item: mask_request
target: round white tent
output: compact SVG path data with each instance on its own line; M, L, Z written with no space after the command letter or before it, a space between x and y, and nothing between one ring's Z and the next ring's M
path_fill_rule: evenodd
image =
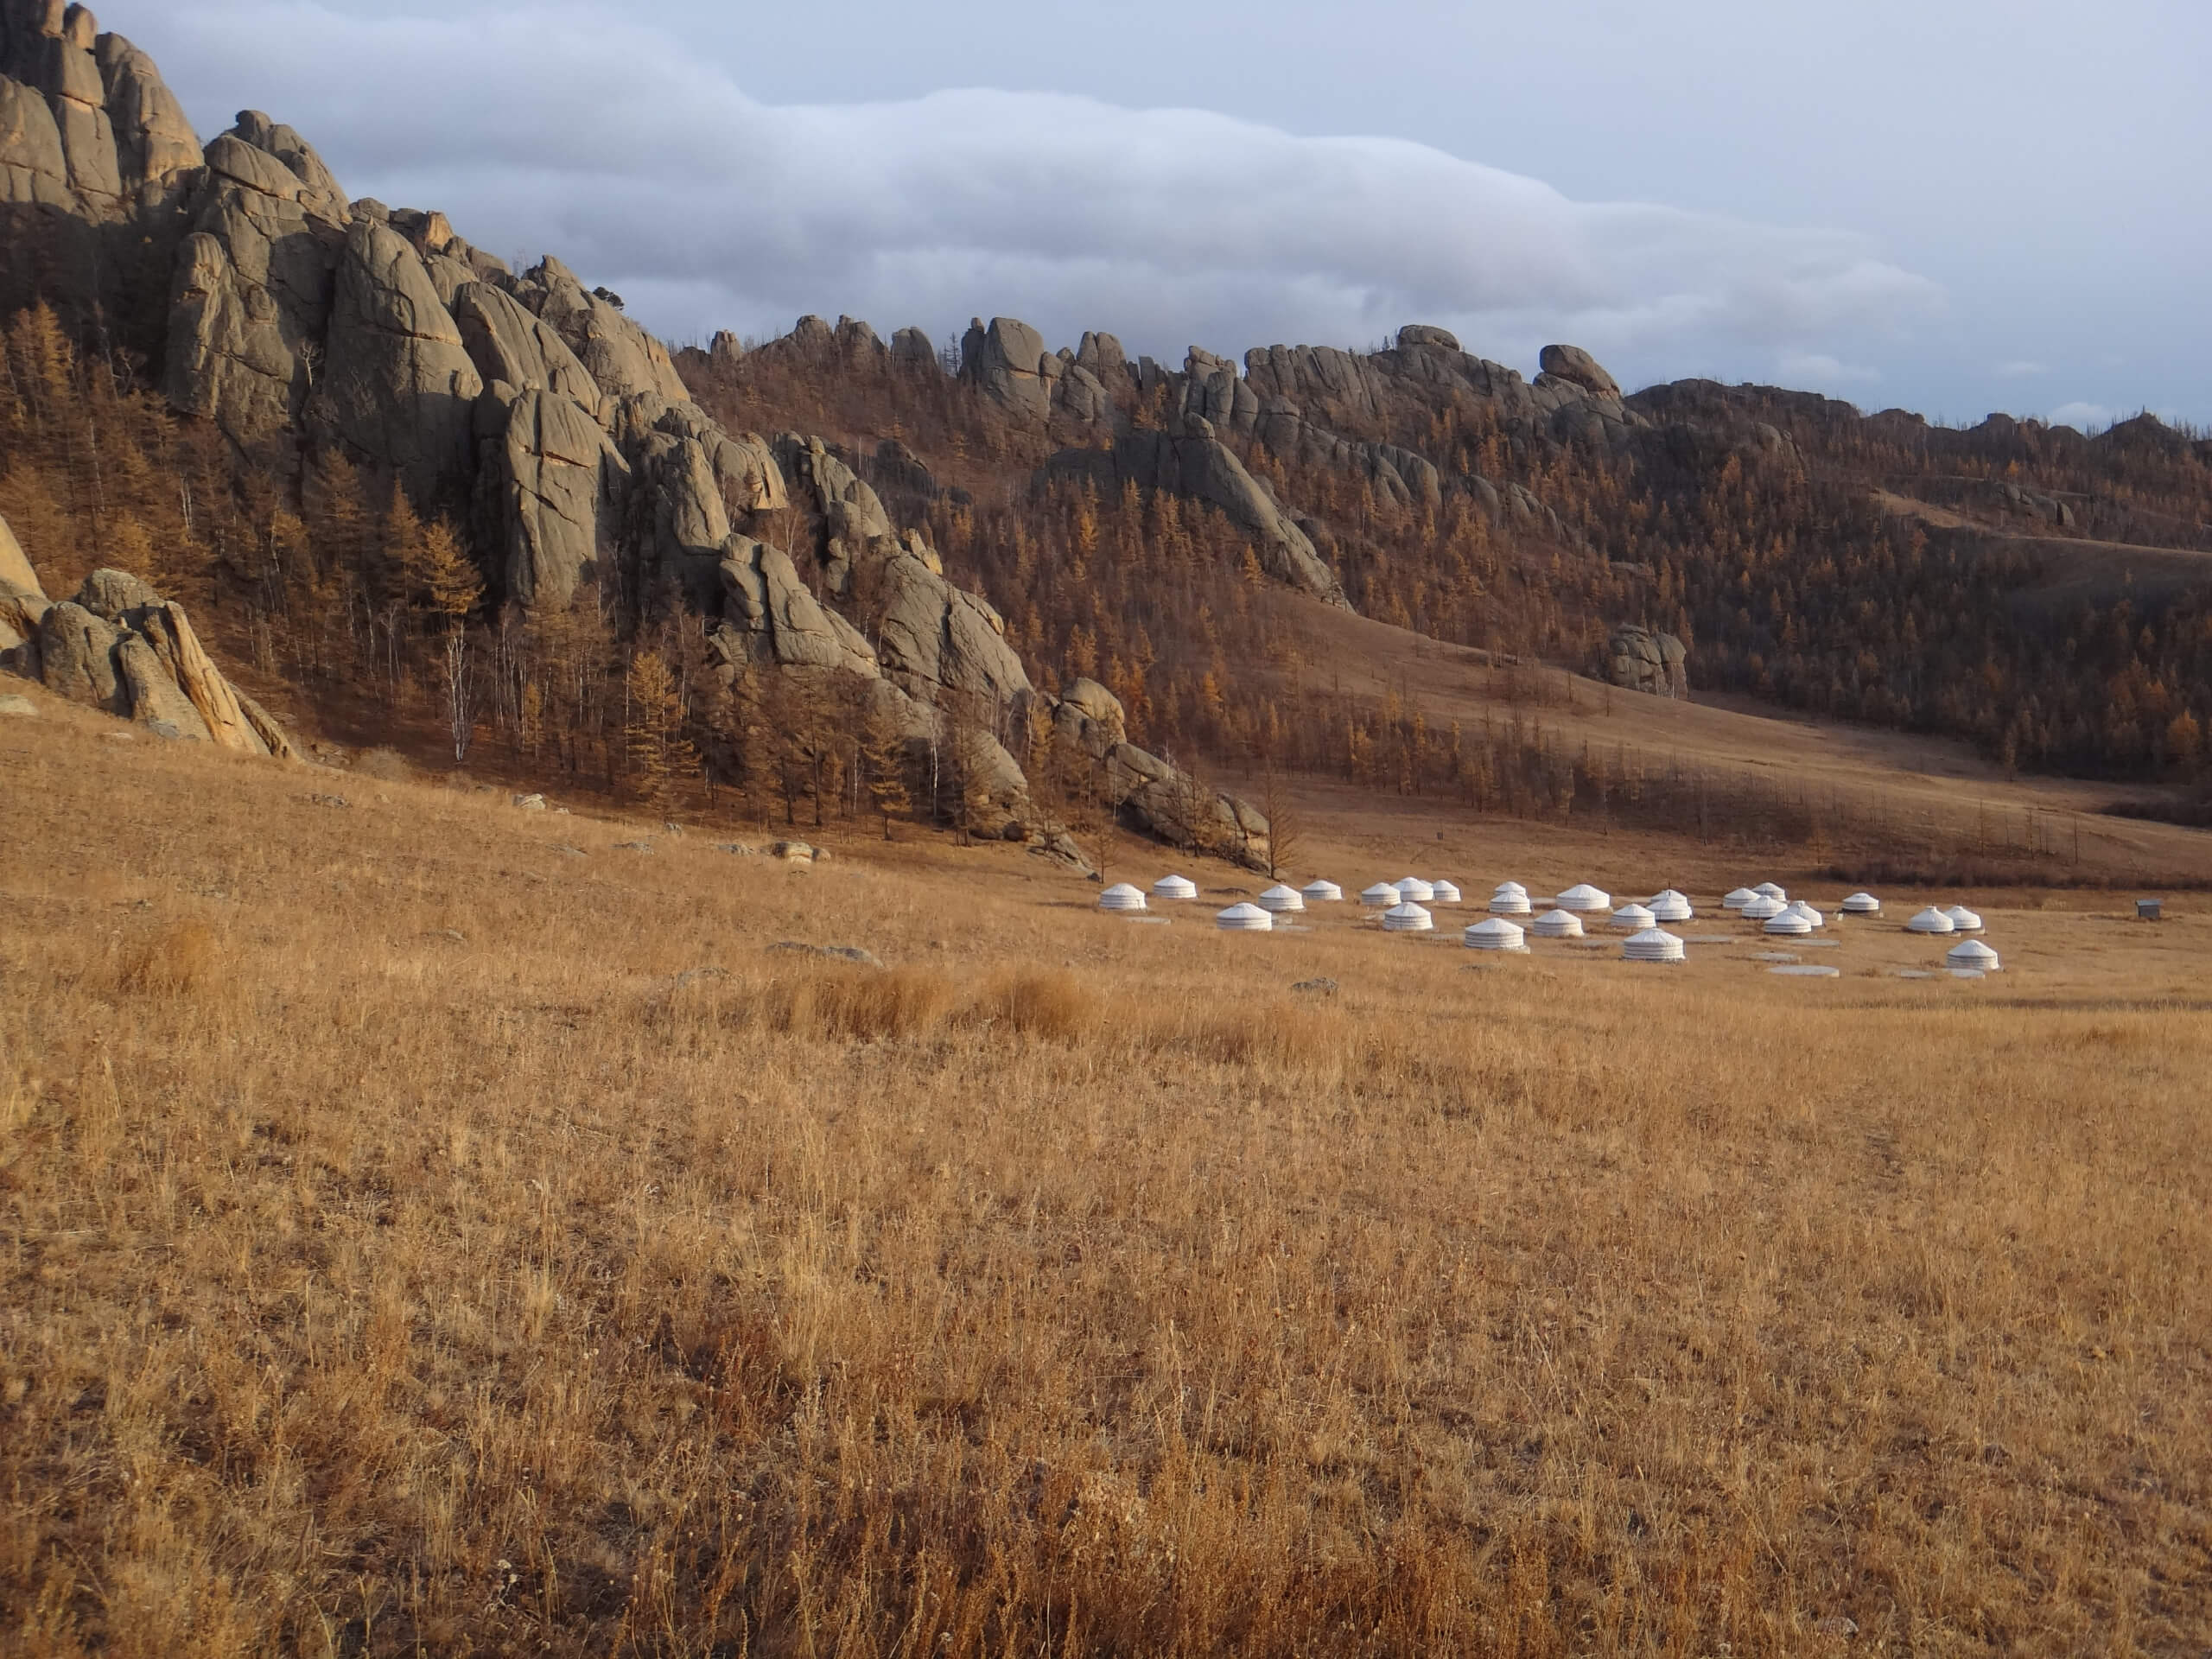
M1395 885L1400 901L1424 905L1433 901L1434 891L1431 884L1417 877L1409 876L1402 879Z
M1133 912L1147 911L1147 904L1145 893L1133 885L1123 883L1107 888L1101 893L1098 903L1102 910L1118 912Z
M1638 933L1624 943L1623 959L1636 962L1681 963L1687 960L1686 947L1681 938L1661 929L1652 928Z
M1242 903L1217 914L1217 927L1223 931L1271 931L1274 920L1269 912L1253 904Z
M1784 912L1801 916L1814 931L1824 928L1827 924L1827 918L1820 910L1802 899L1791 900Z
M1962 933L1971 933L1981 931L1984 925L1982 917L1961 905L1949 907L1943 912L1950 918L1956 931Z
M1769 935L1791 937L1804 937L1813 931L1812 923L1795 909L1784 908L1764 922L1764 931Z
M1996 950L1978 940L1967 939L1947 951L1946 962L1950 969L1989 972L2001 972L2001 961Z
M1379 883L1364 891L1361 896L1362 905L1373 908L1388 908L1401 902L1396 887L1388 884Z
M1461 904L1463 900L1461 890L1454 884L1446 880L1440 880L1432 883L1433 899L1435 904L1454 906Z
M1489 951L1526 952L1528 949L1523 929L1497 917L1469 926L1464 932L1464 944L1471 950Z
M1853 917L1879 916L1882 907L1880 900L1871 893L1861 892L1853 894L1845 899L1840 907L1843 914Z
M1540 938L1553 939L1580 938L1585 936L1585 927L1579 917L1567 911L1554 909L1536 918L1532 925L1532 930Z
M1610 924L1614 929L1631 932L1642 932L1653 927L1656 919L1654 912L1644 906L1630 904L1614 911Z
M1787 891L1777 884L1769 882L1761 884L1753 890L1758 895L1786 902L1789 897Z
M1789 907L1785 900L1764 894L1756 895L1741 907L1741 914L1745 919L1758 922L1766 922L1784 913Z
M1724 909L1738 912L1759 895L1751 889L1738 887L1727 894L1722 902Z
M1516 889L1510 891L1503 888L1491 899L1488 908L1495 914L1504 916L1526 915L1531 912L1532 906L1527 892Z
M1940 909L1929 908L1920 912L1906 924L1907 931L1920 934L1942 936L1955 933L1956 928L1949 915Z
M1198 890L1195 883L1178 874L1170 874L1157 881L1153 887L1153 896L1164 901L1193 901L1198 897Z
M1382 925L1385 931L1395 932L1422 932L1433 931L1433 921L1430 912L1417 904L1407 900L1395 906L1383 914Z
M1529 888L1516 881L1508 880L1497 885L1494 891L1493 897L1500 896L1510 893L1528 897Z
M1648 906L1655 919L1662 923L1688 922L1694 918L1694 909L1687 896L1676 890L1669 888L1654 896Z
M1261 906L1272 913L1281 914L1302 912L1305 907L1303 896L1299 891L1286 885L1280 885L1268 890L1261 895L1258 902Z
M1611 909L1611 894L1586 883L1570 888L1558 896L1554 902L1560 909L1587 913Z
M1318 879L1302 889L1302 896L1307 904L1339 903L1344 901L1344 893L1340 887L1330 881Z

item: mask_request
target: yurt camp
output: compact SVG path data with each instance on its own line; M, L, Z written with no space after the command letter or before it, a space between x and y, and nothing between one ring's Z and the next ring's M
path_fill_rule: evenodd
M1525 953L1528 950L1524 931L1517 925L1501 918L1493 917L1465 929L1463 938L1466 948L1477 950Z
M1171 874L1162 878L1153 886L1153 897L1165 902L1185 902L1197 900L1199 892L1195 883L1178 874Z
M1400 894L1393 885L1379 883L1363 891L1361 896L1362 904L1368 908L1386 909L1401 902Z
M1267 911L1251 903L1241 903L1218 913L1217 917L1217 928L1228 931L1271 931L1274 918Z
M1681 923L1694 919L1694 909L1688 897L1678 891L1670 888L1662 891L1649 900L1648 906L1656 921L1662 923Z
M1100 895L1098 904L1100 910L1115 912L1139 912L1147 910L1147 898L1143 891L1130 884L1123 883L1105 889Z
M1538 938L1545 939L1576 939L1585 937L1585 926L1579 917L1566 910L1554 909L1537 918L1532 925L1531 930Z
M1880 916L1882 909L1881 902L1875 895L1860 891L1842 900L1840 909L1843 915L1855 918Z
M1611 894L1586 883L1578 885L1558 895L1554 903L1560 909L1586 913L1592 913L1611 909Z
M1940 936L1950 935L1956 931L1955 925L1949 915L1942 910L1931 907L1918 913L1906 924L1906 931L1919 934Z
M1382 919L1383 930L1393 932L1426 932L1433 931L1433 918L1427 909L1410 901L1404 901L1387 911Z
M1302 896L1308 905L1343 903L1344 895L1341 887L1327 880L1317 879L1301 890Z
M1300 891L1287 885L1279 885L1262 893L1258 901L1261 907L1275 915L1300 912L1305 909L1304 897Z
M1610 924L1614 930L1631 932L1641 932L1654 927L1656 918L1653 911L1643 906L1631 903L1613 912Z
M1998 953L1987 944L1974 939L1967 939L1951 948L1945 956L1948 967L1954 971L1969 971L1992 973L2002 971L2001 962Z
M1687 960L1686 946L1681 938L1661 929L1652 928L1638 933L1624 943L1623 959L1632 962L1681 963Z

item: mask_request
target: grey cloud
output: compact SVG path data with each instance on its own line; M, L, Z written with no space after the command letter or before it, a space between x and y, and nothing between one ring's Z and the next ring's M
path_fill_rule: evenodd
M1229 351L1280 340L1367 345L1408 320L1445 322L1484 353L1526 365L1547 340L1571 339L1607 356L1627 378L1697 371L1756 374L1784 359L1843 364L1941 311L1942 290L1848 232L1766 225L1653 204L1574 201L1543 182L1389 137L1304 137L1202 110L1128 110L1083 96L967 90L895 102L779 106L760 102L668 33L585 8L505 10L454 19L353 16L299 4L203 6L163 21L158 49L204 123L218 88L301 126L354 192L447 211L465 235L502 254L547 249L626 295L633 313L680 340L720 327L779 333L801 311L850 312L887 327L917 321L941 336L976 311L1026 316L1058 341L1087 327L1112 327L1139 348L1174 354L1192 340Z

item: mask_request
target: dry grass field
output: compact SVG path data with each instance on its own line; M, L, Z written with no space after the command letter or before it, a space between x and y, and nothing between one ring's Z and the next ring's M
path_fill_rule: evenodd
M2194 1654L2212 1647L2211 935L2193 899L2154 929L2108 894L2005 892L1980 903L2009 972L1981 982L1895 978L1940 954L1893 925L1928 895L1891 893L1891 925L1843 931L1834 981L1771 977L1749 932L1669 969L1565 949L1478 963L1450 938L1387 939L1339 915L1280 937L1217 936L1205 906L1158 926L1097 916L1090 887L1010 849L854 844L810 870L603 818L518 813L499 796L327 773L98 735L110 723L52 706L0 728L0 1648L19 1655ZM1694 848L1404 819L1404 837L1317 827L1313 861L1351 890L1384 875L1688 886L1701 900L1762 876ZM880 970L772 950L784 941L868 946Z

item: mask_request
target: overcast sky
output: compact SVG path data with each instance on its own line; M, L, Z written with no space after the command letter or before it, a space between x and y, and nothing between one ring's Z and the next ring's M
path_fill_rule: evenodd
M207 137L250 105L301 128L354 194L448 212L462 235L510 258L550 250L677 344L724 327L766 337L808 312L956 334L971 314L1023 316L1058 345L1093 327L1175 362L1192 342L1230 355L1275 341L1372 346L1405 321L1445 323L1472 350L1530 372L1547 341L1586 345L1630 385L1697 374L1788 384L1961 421L1998 409L2094 423L2145 407L2212 425L2212 7L2201 0L1132 0L1057 6L1034 0L825 0L809 5L334 0L321 4L138 0L101 18L151 51Z

